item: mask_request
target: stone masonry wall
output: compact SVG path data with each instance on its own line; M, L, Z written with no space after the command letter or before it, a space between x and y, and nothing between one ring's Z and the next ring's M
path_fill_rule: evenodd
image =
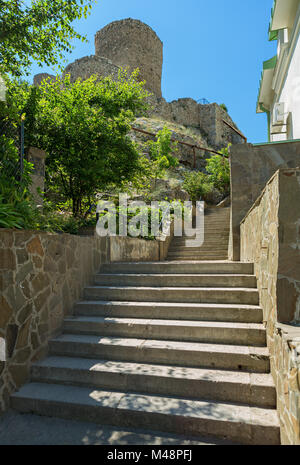
M70 79L71 83L75 82L79 77L83 80L87 79L93 75L96 74L102 77L111 77L116 81L118 77L118 73L120 68L112 63L109 59L93 55L81 58L70 64L65 68L63 75L70 74Z
M300 293L300 170L292 170L280 169L269 181L262 193L244 219L241 224L241 260L247 262L254 262L260 296L260 303L262 307L267 331L267 337L271 358L271 369L277 392L277 405L281 426L282 444L300 444Z
M235 145L231 147L231 154L230 158L231 170L231 213L232 217L231 224L229 259L233 260L240 260L240 223L253 204L260 195L266 184L273 174L280 168L295 168L300 166L300 141L290 141L292 142L265 144L259 145L245 144Z
M137 68L140 68L140 79L146 82L146 87L158 97L162 96L161 86L163 55L163 44L154 31L147 25L138 20L130 19L112 22L96 33L95 40L95 54L98 56L108 58L116 65L124 68L127 67L131 72Z
M207 145L217 150L224 148L229 144L241 144L242 138L227 126L223 123L223 119L235 127L236 126L228 113L215 103L206 105L199 104L194 100L190 98L183 98L169 102L162 98L157 99L154 95L148 102L152 105L152 109L149 113L150 117L158 117L167 121L198 130L205 140Z
M109 238L71 236L66 234L57 235L32 231L2 230L0 232L0 411L5 409L8 405L10 394L17 389L27 380L31 363L45 355L49 338L60 329L65 315L71 313L74 303L80 299L84 286L90 284L92 277L101 265L109 261Z

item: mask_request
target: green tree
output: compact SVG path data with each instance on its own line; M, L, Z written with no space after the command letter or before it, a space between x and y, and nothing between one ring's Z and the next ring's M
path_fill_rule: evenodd
M206 195L212 192L213 186L207 175L202 172L198 171L193 171L185 173L184 179L183 188L189 193L190 199L194 204L200 200L206 200Z
M206 170L209 175L210 181L219 191L225 195L229 195L230 191L230 175L229 152L229 148L231 144L229 144L228 147L221 150L222 155L215 155L208 159L206 165Z
M171 130L167 126L163 126L165 127L157 133L156 141L148 141L147 144L151 161L149 168L152 173L152 177L156 184L156 180L164 175L166 170L177 166L179 162L177 158L172 155L177 149L176 143L172 142L171 136L172 134Z
M96 75L84 81L79 79L71 84L69 75L64 78L58 78L54 81L44 80L40 87L36 88L25 83L20 85L15 82L11 84L7 102L16 112L25 114L26 145L40 147L48 153L46 169L48 187L55 192L62 192L65 198L71 200L73 215L78 216L82 215L85 201L92 205L96 192L104 189L111 184L120 185L131 178L137 169L139 156L137 148L128 135L137 113L147 110L146 98L148 94L144 87L144 83L136 81L137 71L129 77L126 71L121 71L117 81L107 78L98 79Z
M0 74L8 73L17 76L29 73L29 65L35 60L40 65L45 64L50 66L55 65L63 58L63 53L69 53L72 49L70 42L74 39L87 40L76 31L71 24L76 20L87 16L95 0L34 0L30 1L16 0L0 0Z

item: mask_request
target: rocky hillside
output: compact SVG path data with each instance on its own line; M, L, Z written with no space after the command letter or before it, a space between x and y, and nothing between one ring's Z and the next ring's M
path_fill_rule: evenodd
M172 199L189 200L189 195L182 187L185 173L192 171L194 168L194 154L192 148L178 144L177 149L174 155L179 161L178 166L168 170L163 178L156 181L156 185L152 194L155 200L162 200L166 198ZM174 123L158 118L147 118L143 117L135 120L134 127L150 133L156 134L166 126L172 131L172 140L184 142L193 145L197 145L209 149L211 149L206 140L199 130L194 128L188 128L182 125ZM132 130L130 136L140 147L141 152L148 155L147 150L144 144L149 140L155 140L155 137ZM196 169L205 172L206 160L211 157L211 153L204 150L196 149ZM222 200L222 196L217 191L214 196L215 204Z

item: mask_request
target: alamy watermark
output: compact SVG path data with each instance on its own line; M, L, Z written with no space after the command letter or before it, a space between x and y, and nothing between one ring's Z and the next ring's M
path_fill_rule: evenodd
M197 202L195 208L190 201L181 202L179 201L154 201L149 204L142 201L133 201L129 202L127 194L120 194L117 207L113 201L99 200L97 207L97 215L98 219L96 229L97 234L102 237L106 236L135 237L145 238L150 236L154 238L159 238L163 236L170 236L171 232L171 225L174 220L174 236L179 237L186 236L186 246L191 247L202 247L204 240L204 202Z

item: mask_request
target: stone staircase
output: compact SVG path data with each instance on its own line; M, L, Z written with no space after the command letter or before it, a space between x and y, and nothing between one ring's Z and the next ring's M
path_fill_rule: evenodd
M65 319L63 333L50 341L48 357L32 366L31 381L12 396L10 406L20 412L92 422L120 427L148 429L194 437L216 438L239 444L280 444L279 424L276 409L276 394L270 371L269 353L266 347L266 336L252 264L220 261L166 262L156 263L118 263L104 266L96 276L94 285L85 289L85 300L76 304L74 316Z
M168 255L168 260L228 260L228 251L230 220L230 208L225 208L211 207L205 209L204 228L204 244L200 247L189 247L187 241L194 238L196 236L189 236L175 237L171 244ZM194 220L193 227L195 227L195 218Z

